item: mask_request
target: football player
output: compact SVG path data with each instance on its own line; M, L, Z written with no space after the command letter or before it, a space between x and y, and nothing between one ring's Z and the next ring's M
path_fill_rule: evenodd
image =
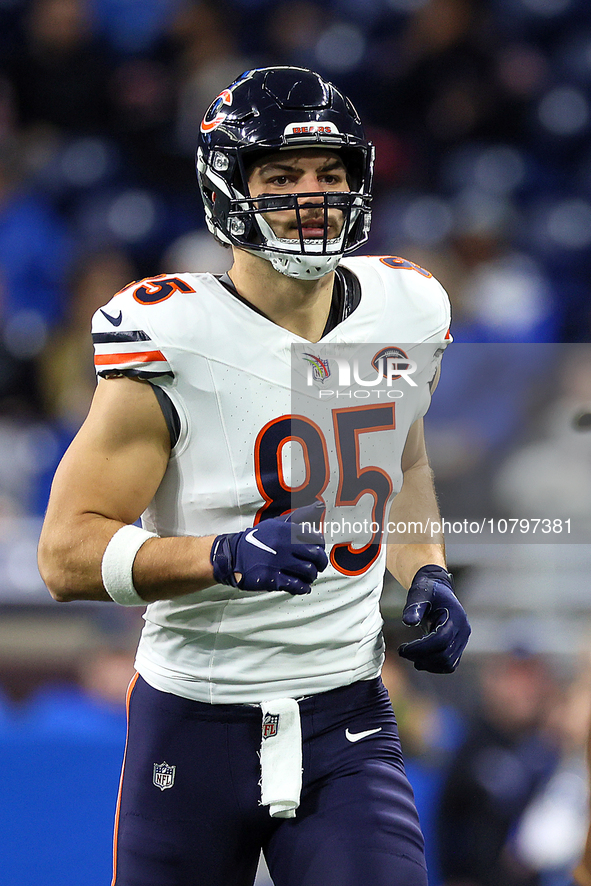
M57 470L39 548L41 572L55 600L100 600L147 607L128 704L129 726L116 819L113 885L128 886L252 886L261 849L276 886L426 886L423 841L390 702L379 677L383 656L379 599L386 565L409 591L402 621L424 630L399 651L419 668L443 674L455 670L470 633L465 612L454 594L440 537L384 544L384 521L439 520L421 426L441 354L449 338L449 303L442 288L429 273L397 257L346 257L368 239L373 155L354 106L334 86L306 68L276 67L248 71L217 97L203 118L196 165L209 230L234 252L228 275L171 273L130 284L95 314L92 328L99 382L89 415ZM303 344L320 375L330 370L319 349L357 343L384 343L398 355L400 342L423 345L430 356L404 400L339 401L324 426L291 409L291 347ZM321 529L325 509L353 508L358 500L371 501L377 530L364 545L349 537L329 546ZM304 473L289 476L287 452L298 450Z

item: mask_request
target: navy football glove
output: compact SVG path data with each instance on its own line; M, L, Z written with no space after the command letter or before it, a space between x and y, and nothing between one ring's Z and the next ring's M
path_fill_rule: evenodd
M319 571L323 571L328 564L323 533L312 529L321 520L325 507L320 501L298 509L288 515L268 519L245 531L217 536L212 546L210 557L216 582L249 591L286 591L294 595L308 594ZM309 523L312 528L304 530L300 524ZM294 524L299 526L293 541ZM240 581L236 581L235 572L241 575Z
M403 623L409 626L422 626L426 636L401 645L398 650L401 656L413 662L416 670L424 670L434 673L451 673L456 669L469 638L471 631L465 611L453 592L452 575L441 567L434 565L426 565L417 571L408 593L406 604L402 616Z

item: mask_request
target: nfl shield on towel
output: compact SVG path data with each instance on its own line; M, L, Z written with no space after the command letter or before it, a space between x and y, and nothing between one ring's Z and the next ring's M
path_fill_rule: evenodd
M262 728L262 733L263 739L269 738L274 736L278 733L279 714L274 714L268 713L264 716Z
M176 767L164 762L160 764L154 763L153 770L153 784L163 790L172 787L174 783Z

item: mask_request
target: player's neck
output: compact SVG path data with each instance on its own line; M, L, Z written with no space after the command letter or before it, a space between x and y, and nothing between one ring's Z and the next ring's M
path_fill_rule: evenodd
M272 322L309 341L316 342L321 338L330 311L334 281L334 273L330 273L318 280L300 280L288 277L276 271L268 261L244 251L235 250L233 266L228 273L239 294L266 315Z

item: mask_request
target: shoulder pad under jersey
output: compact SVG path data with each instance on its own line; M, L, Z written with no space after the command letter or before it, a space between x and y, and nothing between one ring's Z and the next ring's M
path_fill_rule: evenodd
M446 292L437 279L427 270L412 262L398 256L357 256L345 260L346 265L359 276L363 285L365 279L370 286L372 278L379 277L384 289L386 297L399 318L401 324L409 329L409 341L422 341L433 340L452 341L449 331L451 319L450 303Z
M174 275L163 275L134 282L120 291L102 308L95 313L92 322L92 336L95 352L95 367L98 376L113 377L119 375L128 375L146 379L173 378L174 373L165 353L165 348L155 340L156 315L161 313L156 308L176 294L194 293L195 275L178 274Z

